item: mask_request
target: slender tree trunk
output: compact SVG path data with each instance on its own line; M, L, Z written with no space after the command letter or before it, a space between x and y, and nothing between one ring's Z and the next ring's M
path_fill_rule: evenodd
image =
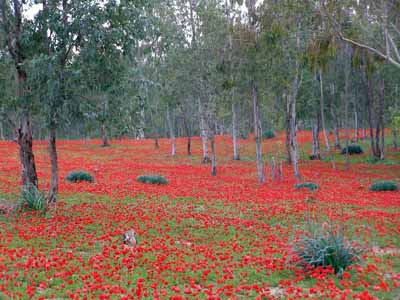
M56 203L57 201L58 185L58 162L56 144L56 131L55 126L51 126L49 132L50 130L50 134L48 148L50 157L51 165L51 181L50 188L48 196L48 203Z
M290 96L284 95L284 97L286 100L286 123L285 121L286 127L286 137L285 141L287 156L287 162L288 164L292 164L291 144L291 115L290 108L291 110Z
M377 144L376 144L379 149L379 153L380 157L378 157L382 160L384 160L385 156L384 147L384 132L385 128L384 121L384 107L385 101L384 103L385 95L385 81L382 79L381 83L379 107L378 114L379 112L378 123L380 124L381 136L381 142L380 144L377 140Z
M210 139L211 151L212 155L211 162L211 174L212 176L216 176L217 174L217 159L215 145L215 136L213 131L211 129L209 135Z
M330 108L331 112L332 120L333 118L334 131L335 143L334 145L335 149L341 149L340 138L340 124L337 116L335 112L333 107L331 106Z
M157 150L160 148L159 143L158 135L156 135L154 139L154 148Z
M320 77L320 105L321 123L324 137L326 149L328 151L330 151L330 145L328 135L326 129L324 109L324 96L323 81L322 72L320 69L319 73Z
M253 106L254 128L255 137L256 143L256 160L258 179L259 183L263 183L265 180L263 171L262 150L262 131L261 124L259 107L258 98L258 88L253 80L251 83L252 90Z
M356 105L355 103L354 112L354 116L355 132L355 137L354 137L356 142L358 142L360 138L359 133L359 129L358 114Z
M107 134L106 127L105 123L102 123L101 128L102 143L102 147L109 147L110 145L109 140Z
M233 160L240 160L239 148L237 134L237 122L236 107L235 103L232 103L232 132L233 150Z
M290 120L289 118L290 126L290 152L292 167L293 167L294 175L296 178L300 178L300 175L298 165L299 156L298 152L297 135L297 130L296 126L297 122L296 117L296 105L298 84L296 79L296 83L295 91L292 91L288 97L291 98L287 101L289 101L289 110Z
M2 121L0 121L0 138L1 140L5 140L4 130L4 126Z
M171 146L171 154L174 158L176 155L176 141L174 129L173 125L173 121L171 115L170 110L171 109L167 108L167 121L169 129L170 134Z
M34 187L38 188L38 180L32 145L33 145L32 131L29 113L27 110L24 110L21 117L17 140L19 145L19 151L21 164L22 174L22 180L23 186L29 188Z
M208 135L206 127L206 121L204 115L202 104L199 98L199 106L200 126L200 133L201 137L203 154L202 163L210 163L211 161L208 151L208 146L207 135Z
M371 149L373 157L378 158L380 158L380 155L377 150L375 137L374 136L374 129L373 118L372 107L374 100L373 88L372 84L372 80L371 76L366 75L368 76L367 81L367 106L368 120L370 136ZM376 130L379 131L379 122L377 122L377 126Z
M321 159L321 155L319 139L320 127L320 115L321 114L317 113L316 119L313 124L312 129L313 144L312 145L312 156L311 158L315 160L319 160Z
M183 113L183 123L185 130L187 138L187 155L190 156L191 156L191 132L190 127L188 121L184 112Z

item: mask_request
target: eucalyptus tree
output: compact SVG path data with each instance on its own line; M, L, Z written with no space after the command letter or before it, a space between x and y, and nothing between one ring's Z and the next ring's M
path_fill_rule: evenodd
M19 154L21 165L21 171L22 183L25 188L38 187L38 178L36 170L35 160L32 145L33 144L31 118L31 112L33 104L27 97L28 88L27 83L28 74L26 70L26 62L31 50L35 47L35 40L32 36L32 23L27 20L23 15L23 5L26 4L24 0L0 0L0 27L2 34L2 39L6 40L7 48L9 52L10 56L13 61L16 73L16 95L19 119L19 124L17 130L17 140L19 147Z

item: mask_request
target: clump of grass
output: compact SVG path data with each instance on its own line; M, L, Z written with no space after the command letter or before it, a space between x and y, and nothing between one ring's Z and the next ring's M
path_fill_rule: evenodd
M35 211L45 213L47 210L47 203L45 195L40 192L37 187L33 185L28 185L30 186L24 186L21 194L20 199L16 207L17 210L22 211Z
M70 182L82 182L80 181L94 182L94 177L90 174L84 171L73 171L67 175L66 180Z
M137 181L142 183L155 184L161 185L166 184L169 182L161 175L142 175L137 177Z
M363 154L363 150L361 146L357 144L353 144L343 148L341 152L342 155L348 154L350 155L354 155Z
M359 261L362 251L360 248L353 246L350 242L345 239L343 231L341 230L334 231L333 229L327 230L320 224L314 223L310 225L309 231L294 245L294 252L300 259L299 264L306 268L310 267L314 268L321 267L325 268L330 266L339 277L341 276L347 267Z
M266 130L263 134L263 138L266 139L270 139L275 137L276 136L274 131L272 130Z
M295 184L295 189L301 189L306 188L312 191L316 190L320 187L318 185L312 182L303 182L305 183L301 183Z
M369 188L370 191L396 191L398 190L398 186L395 182L391 181L380 181L372 184Z

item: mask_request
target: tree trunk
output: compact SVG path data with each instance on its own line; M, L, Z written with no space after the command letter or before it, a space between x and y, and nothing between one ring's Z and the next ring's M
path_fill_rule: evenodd
M233 160L240 160L239 148L238 144L237 131L237 122L236 107L235 103L232 103L232 132L233 150Z
M176 141L174 129L173 124L173 122L169 108L167 108L167 121L169 129L170 134L171 146L171 154L174 158L176 155Z
M334 135L335 141L334 145L335 149L341 149L340 138L340 125L339 120L336 113L335 112L333 107L331 105L330 109L333 122L334 128Z
M1 140L5 140L4 130L4 126L2 121L0 121L0 138Z
M297 87L295 93L290 95L291 99L290 100L290 148L292 165L294 173L295 178L300 178L300 175L298 165L298 156L299 158L298 151L297 137L296 118L296 105L297 91Z
M184 112L183 113L183 123L185 130L185 131L187 138L187 155L190 156L191 156L191 132L190 127L188 121Z
M354 112L354 120L355 130L355 134L354 139L355 137L355 142L358 142L360 138L359 133L359 129L358 114L356 105L355 103Z
M20 126L18 130L18 135L17 139L19 146L19 150L20 158L22 173L22 180L23 186L29 189L32 187L38 188L38 180L35 163L32 144L33 144L32 131L29 112L25 109L22 113L20 122Z
M212 176L216 176L217 174L217 159L215 145L215 136L211 129L209 134L210 136L210 142L212 155L211 162L211 174Z
M380 107L379 108L378 114L373 114L373 105L375 97L373 91L372 79L370 75L367 80L367 103L368 121L369 125L370 137L371 149L373 157L377 159L381 159L380 139L381 133L381 124L382 126ZM374 118L375 120L375 134L374 131ZM383 112L382 115L383 118Z
M54 126L50 126L50 134L48 148L51 164L51 179L50 188L47 201L49 203L56 203L57 201L58 185L58 162L56 144L56 130Z
M398 135L397 130L392 129L391 131L392 133L393 142L392 140L394 150L398 150L398 141L397 143Z
M311 159L316 160L320 160L321 158L320 145L319 141L320 125L320 115L318 112L317 115L316 119L313 124L312 129L312 135L313 139L312 148L312 154Z
M326 149L328 151L330 151L330 145L329 140L326 129L325 123L324 104L324 98L323 81L322 72L320 69L319 73L320 77L320 105L321 123L324 137Z
M384 122L384 107L385 101L384 103L385 97L385 82L382 78L381 85L380 94L379 105L378 114L379 112L378 121L381 132L381 140L380 144L377 140L376 146L379 148L379 153L380 157L378 157L382 160L384 160L385 155L384 148L384 131L385 127Z
M263 171L262 150L262 131L261 124L259 107L258 98L258 89L254 80L251 83L252 90L253 106L254 129L256 144L256 163L257 167L258 181L259 183L263 183L265 180Z
M154 146L157 151L160 147L159 144L159 142L158 135L156 135L154 139Z
M287 156L287 162L288 164L292 164L291 144L291 115L290 108L291 110L290 97L285 95L284 94L284 98L286 99L286 123L285 121L286 129L286 137L285 141Z
M110 145L107 134L106 127L105 123L102 123L101 127L102 143L102 147L109 147Z
M206 121L204 115L202 104L200 100L200 98L198 102L199 106L200 126L200 132L202 144L203 155L202 162L203 164L210 163L211 161L208 151L208 144L207 135L208 135L206 127Z

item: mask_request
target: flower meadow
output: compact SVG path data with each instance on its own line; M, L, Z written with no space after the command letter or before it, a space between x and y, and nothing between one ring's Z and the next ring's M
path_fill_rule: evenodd
M392 165L369 164L359 159L350 162L348 170L343 161L338 160L334 170L330 162L302 160L300 166L302 181L318 184L318 190L298 189L290 167L283 163L283 180L272 180L268 163L266 167L267 181L261 185L257 184L254 157L254 139L240 140L241 161L231 161L231 142L229 136L219 136L216 141L218 158L217 177L210 176L210 165L201 165L201 139L193 138L193 156L186 156L186 139L178 139L178 156L170 157L169 140L160 139L160 149L154 149L153 140L114 140L111 147L101 148L100 141L68 140L58 142L60 178L60 193L57 205L43 215L32 212L0 214L0 299L361 299L398 299L400 292L400 195L399 191L377 192L369 191L370 183L381 180L400 180L399 154L389 149L388 157L396 163ZM324 227L340 226L348 240L363 249L360 261L350 266L338 277L331 268L304 268L295 263L294 244L304 233L310 220L316 221ZM17 144L10 142L0 142L0 206L16 202L20 191L20 170ZM36 141L34 146L41 191L49 188L50 168L46 142ZM284 135L264 141L265 162L271 157L284 157ZM64 179L70 173L79 170L93 174L94 182L70 182ZM161 174L169 183L161 185L138 182L136 178L144 174ZM133 227L138 236L138 245L134 249L122 244L122 234ZM300 132L299 142L306 153L311 139L310 132Z

